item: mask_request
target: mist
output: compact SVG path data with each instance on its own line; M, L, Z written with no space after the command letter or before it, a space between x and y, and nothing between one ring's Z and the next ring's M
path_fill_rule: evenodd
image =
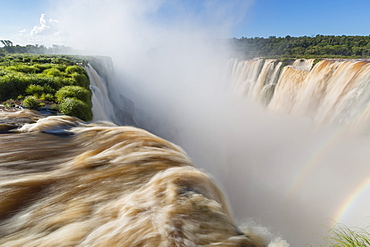
M252 1L199 1L200 8L199 12L190 11L185 1L107 1L50 1L50 17L59 21L63 44L82 50L84 54L104 55L112 57L116 76L115 85L120 93L133 100L138 111L137 120L140 127L147 129L179 145L190 155L196 166L211 174L224 190L237 221L241 224L256 224L267 228L275 235L280 235L294 246L317 243L338 218L340 209L350 194L369 174L367 154L370 141L365 137L358 138L346 135L340 128L332 126L315 126L309 121L275 113L257 105L248 99L234 97L231 88L228 61L231 57L231 50L225 45L210 45L213 41L231 37L232 30L247 13ZM366 211L370 203L364 199L361 208L353 208L351 213L340 219L350 226L366 226L368 222Z

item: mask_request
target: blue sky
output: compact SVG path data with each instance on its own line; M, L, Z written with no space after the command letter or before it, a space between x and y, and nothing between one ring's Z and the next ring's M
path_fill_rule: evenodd
M1 10L0 19L0 37L6 38L7 35L12 36L17 34L22 30L26 29L31 30L35 26L39 24L40 15L46 11L47 2L42 0L26 1L28 0L0 0L0 12Z
M306 1L292 0L186 0L143 0L142 2L151 4L155 1L159 2L160 7L151 13L151 18L163 23L175 23L181 21L182 16L186 14L200 22L211 24L213 22L215 27L225 21L233 22L228 37L265 37L274 36L283 37L287 35L294 36L313 36L317 34L330 35L370 35L370 0L312 0ZM29 43L42 43L43 39L37 38L38 37L57 33L57 25L58 21L53 14L57 12L54 7L63 0L0 0L0 39L9 39L22 45ZM41 14L46 14L43 19L44 23L40 23ZM102 5L106 4L109 0L101 0ZM85 0L74 0L81 1L90 2ZM178 14L180 9L182 15Z
M329 35L370 35L370 0L304 0L256 0L245 17L244 22L235 30L234 34L238 37L243 36L247 37L254 36L264 37L273 36L283 37L287 35L294 36L309 36L318 34Z

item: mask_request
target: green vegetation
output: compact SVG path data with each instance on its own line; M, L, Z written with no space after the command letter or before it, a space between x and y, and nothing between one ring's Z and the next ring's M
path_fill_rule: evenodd
M0 44L1 42L4 48L0 48L0 56L3 54L22 54L26 53L41 54L76 54L76 52L70 47L55 45L49 48L43 45L25 45L27 46L14 45L12 41L8 40L0 40Z
M40 100L36 99L38 98L34 96L28 96L24 99L23 104L26 108L32 109L36 109L41 106Z
M67 115L76 116L84 120L92 120L91 101L91 92L87 89L83 87L79 86L65 86L58 90L55 95L56 101L60 103L59 110L63 113Z
M91 120L93 115L92 116L91 105L86 103L83 101L73 97L67 97L69 98L65 98L59 106L59 110L63 113L67 115L74 116L76 116L83 120Z
M90 91L85 88L78 86L66 86L57 91L56 96L58 102L62 102L67 98L75 98L87 103L91 101L91 95Z
M368 230L364 229L356 229L354 230L342 225L338 225L338 226L330 230L330 232L331 236L325 238L327 245L324 246L326 246L350 247L365 247L370 246L370 233Z
M91 92L89 89L89 81L88 76L83 67L86 63L86 61L75 56L57 55L7 54L0 54L0 101L7 105L17 104L32 109L36 109L43 105L50 108L57 109L62 113L80 118L83 120L88 121L92 119L91 100Z
M370 58L370 36L332 36L317 35L314 37L305 36L301 37L290 37L292 36L280 37L271 36L268 38L247 38L243 37L239 39L234 38L230 41L237 54L241 54L243 59L259 57L281 58L285 57L290 58L364 58Z

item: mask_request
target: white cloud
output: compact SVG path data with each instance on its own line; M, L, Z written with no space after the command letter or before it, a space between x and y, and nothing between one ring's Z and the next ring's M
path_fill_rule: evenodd
M59 31L59 30L58 26L59 22L58 20L48 19L46 18L46 14L41 14L40 21L40 26L34 26L34 27L30 33L31 36L36 35L58 35Z
M65 35L65 32L61 31L61 24L58 20L54 19L48 18L46 14L41 14L39 21L39 25L33 27L31 31L26 29L20 30L17 34L10 38L15 44L23 45L32 44L39 44L44 45L48 47L52 46L54 43L59 45L64 44L64 40L63 35Z

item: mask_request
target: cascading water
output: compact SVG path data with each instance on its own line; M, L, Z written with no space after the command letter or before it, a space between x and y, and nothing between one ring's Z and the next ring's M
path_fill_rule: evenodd
M366 138L358 139L349 135L347 130L356 122L366 122L367 100L368 62L323 60L314 65L314 60L295 60L288 66L283 67L284 61L258 59L251 61L231 61L228 67L231 71L231 84L237 97L230 99L219 94L215 98L209 97L212 93L200 89L191 93L191 97L172 91L177 98L171 101L176 108L173 112L167 107L165 112L155 112L156 117L144 122L156 133L173 133L165 137L183 147L189 154L197 166L211 173L223 185L236 217L240 222L253 217L258 224L271 227L274 233L280 234L294 246L319 243L327 233L327 227L333 226L337 222L359 227L367 225L369 199L364 197L370 188L368 174L370 173L367 156L370 141ZM265 106L260 109L244 99L250 98ZM329 123L348 123L338 127Z
M254 176L261 177L273 171L278 179L280 173L284 172L283 180L278 183L269 181L270 189L276 191L276 195L281 195L276 200L281 208L276 210L268 209L273 214L261 217L266 219L266 224L270 223L277 229L282 225L289 225L290 230L295 229L295 233L302 236L293 238L289 231L284 230L283 235L295 245L301 245L305 243L302 239L312 243L314 236L305 236L302 232L298 233L295 227L302 227L303 231L319 232L320 225L330 225L334 222L346 224L351 227L366 227L369 223L369 213L370 201L367 196L370 189L369 170L367 154L370 147L370 141L368 136L370 97L370 62L365 60L322 60L314 65L314 60L296 60L290 65L283 67L279 64L280 73L272 93L264 100L262 85L266 86L270 84L269 80L263 79L266 72L262 71L256 75L255 67L261 67L261 63L269 64L270 60L260 60L250 61L232 61L232 85L235 90L240 90L236 95L244 95L245 88L255 89L258 93L248 94L257 103L269 101L266 107L267 115L276 115L276 112L283 113L288 119L287 126L294 122L303 126L308 122L313 124L315 131L307 130L307 135L298 134L293 131L296 141L286 140L292 134L288 131L284 130L281 136L281 147L275 146L280 154L268 153L275 158L269 159L269 169L256 168ZM259 147L266 150L263 146L271 146L265 142ZM270 74L277 69L270 67ZM284 207L290 208L291 212L286 212ZM275 214L282 214L280 219ZM279 120L273 122L279 125ZM259 214L257 209L254 214Z
M367 100L368 62L321 61L312 68L313 61L299 61L281 70L282 63L274 60L232 63L233 72L232 77L243 92L238 95L247 96L266 106L260 108L236 97L231 99L221 94L209 98L206 90L190 91L192 98L187 97L185 89L180 91L172 105L167 105L166 112L154 111L155 118L144 117L136 119L132 101L122 96L128 92L117 90L117 81L109 81L102 71L109 71L110 63L102 62L98 68L87 67L94 96L94 109L97 119L121 122L128 120L151 127L156 132L171 134L169 139L184 148L197 166L211 173L225 190L238 225L253 217L258 225L269 226L274 234L280 234L294 246L313 245L321 240L327 229L323 225L333 225L332 220L358 227L366 225L370 203L367 194L370 187L368 157L370 142L366 136L359 139L348 135L347 128L327 126L317 129L295 117L272 113L278 111L311 118L318 126L322 111L326 119L330 111L323 104L327 102L336 109L328 120L347 119L348 126L367 121ZM0 168L2 172L0 214L0 245L21 246L28 242L30 246L51 246L63 243L73 245L77 243L88 246L110 243L110 239L124 245L138 241L149 241L125 230L130 221L147 225L147 230L156 232L162 229L158 222L174 224L163 232L175 230L180 232L181 221L167 221L185 213L197 214L197 210L182 211L183 196L201 200L208 209L209 201L201 199L204 194L221 205L217 212L210 211L210 220L217 220L220 214L224 223L207 225L206 229L213 229L211 225L227 233L225 238L231 246L248 241L228 218L227 202L215 190L214 184L207 176L189 167L189 159L175 146L142 131L127 127L119 127L106 123L85 124L70 117L43 118L28 112L10 113L1 112L3 119L14 118L30 119L30 123L19 130L20 134L5 133L0 140L4 144L1 152L2 162ZM159 164L140 172L136 170L138 162L157 162L159 153L168 162L179 162L187 167L168 171ZM152 192L157 189L161 191L169 184L172 189L166 190L165 199L157 198ZM252 235L265 236L262 232L250 230L251 224L247 223L245 228ZM168 214L164 214L161 202L170 200ZM151 218L151 224L140 220L136 213ZM161 150L165 147L173 155L169 159ZM130 172L121 168L121 164L130 164ZM342 80L340 86L334 82L343 77L351 81ZM203 241L203 237L192 237L192 241ZM155 175L158 165L164 170ZM178 199L170 199L180 190ZM248 78L248 86L243 85L244 78ZM206 233L205 241L210 239L211 233ZM247 67L252 69L252 75L248 75ZM327 86L312 84L327 82ZM143 108L142 115L148 115ZM5 121L7 126L13 121Z
M224 87L217 91L219 66L207 73L216 61L226 62L230 57L225 47L212 47L211 43L220 37L230 37L232 24L241 16L229 14L230 7L241 11L248 9L240 4L252 1L204 1L204 11L189 12L186 4L194 1L177 1L169 7L166 1L122 1L106 1L103 6L100 1L58 1L55 19L59 20L58 27L68 35L66 45L110 56L114 62L118 80L108 81L108 89L116 116L123 116L133 107L114 95L121 94L131 99L141 109L134 118L138 127L143 127L183 147L197 166L212 174L223 187L238 223L253 217L258 225L270 227L273 233L280 234L294 246L313 245L328 233L325 226L332 226L332 219L353 226L367 226L370 204L366 196L369 190L368 139L363 136L359 139L348 136L343 129L319 123L335 121L351 123L343 116L359 116L352 123L366 121L366 106L360 115L356 106L365 101L365 91L350 90L337 104L329 95L329 90L336 87L319 83L328 80L341 62L324 61L317 63L312 70L313 61L296 61L295 66L280 68L288 61L277 62L262 60L231 63L234 86L231 91L230 80L221 83ZM106 64L91 64L105 80L102 69ZM174 19L160 19L161 13L170 13ZM328 114L324 101L332 105L333 113ZM134 91L135 97L122 88L122 84ZM225 97L233 92L244 97ZM262 105L252 103L252 99L262 101ZM343 102L353 102L353 108L347 105ZM99 165L89 171L99 171ZM119 85L113 90L111 84ZM326 74L320 70L329 70ZM210 82L206 87L204 81Z
M134 119L135 112L135 108L132 101L117 91L117 87L114 83L116 80L114 73L112 61L108 57L90 58L90 62L96 67L94 68L90 63L84 68L88 74L90 82L90 88L93 94L92 97L92 101L94 117L93 121L101 120L110 121L117 124L136 126L136 123ZM100 70L100 75L99 72L95 68Z
M270 59L266 60L262 59L247 61L243 61L239 62L236 60L231 60L232 66L232 79L234 87L234 90L237 95L248 96L261 103L267 105L272 97L272 91L275 86L276 85L282 63L282 62L276 60Z
M254 91L249 93L256 102L269 102L268 107L269 109L301 117L305 117L311 119L318 124L346 124L354 122L361 122L366 124L368 118L368 107L370 100L369 92L370 68L370 63L366 61L334 60L323 60L313 66L314 59L306 60L300 59L296 60L293 64L282 68L282 63L275 60L266 60L260 59L253 61L232 61L234 64L232 73L233 87L238 94L246 95L247 91ZM273 92L266 96L263 90L271 85L276 85ZM265 76L269 73L274 76ZM279 76L279 69L281 72Z
M90 88L92 92L92 100L93 120L95 121L99 120L103 120L115 122L115 115L113 109L113 104L111 103L106 84L103 78L99 76L99 74L95 71L89 63L85 68L89 78L90 82Z
M0 246L42 246L46 247L69 246L219 246L287 247L287 243L280 239L272 239L266 231L261 229L252 229L236 225L226 200L213 179L205 173L194 167L192 162L181 148L144 130L128 126L120 126L104 121L86 123L74 117L68 116L43 116L34 111L2 108L0 112L1 137L0 164ZM91 82L95 119L100 120L115 119L124 120L132 117L112 115L125 111L115 111L117 103L106 100L115 96L103 78L89 65L87 69Z

